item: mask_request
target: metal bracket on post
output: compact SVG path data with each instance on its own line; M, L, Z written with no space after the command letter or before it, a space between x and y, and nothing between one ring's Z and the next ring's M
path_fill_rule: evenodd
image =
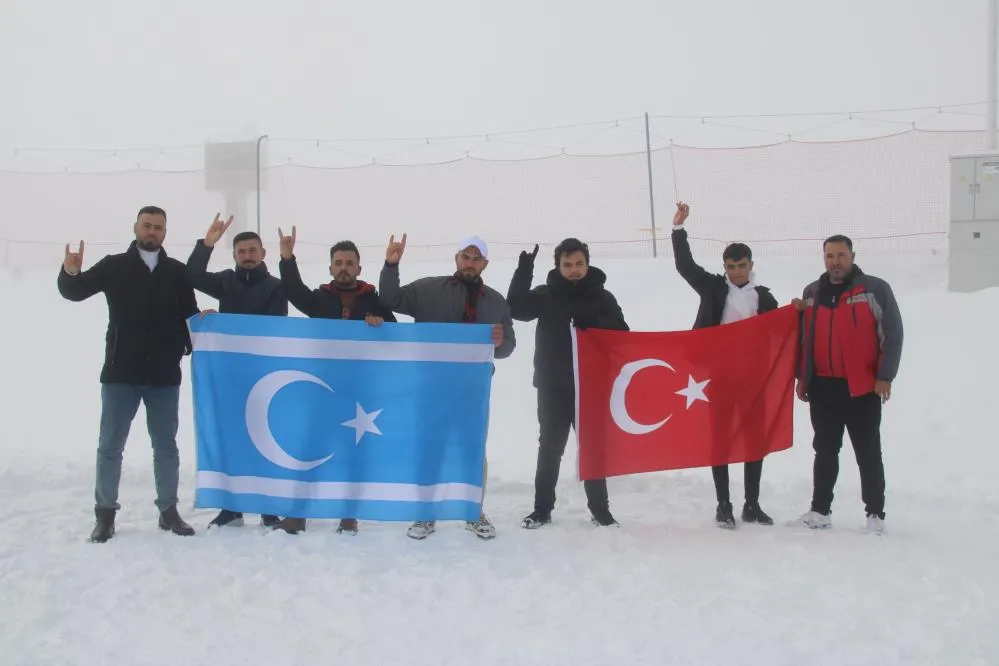
M652 249L653 257L657 257L657 241L654 202L652 165L651 160L651 144L648 111L644 113L645 124L646 152L647 163L649 196Z

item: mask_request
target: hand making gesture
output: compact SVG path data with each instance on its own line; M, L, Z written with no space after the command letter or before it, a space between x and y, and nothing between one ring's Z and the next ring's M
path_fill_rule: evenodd
M204 241L205 246L211 248L220 240L233 221L234 217L232 215L223 223L219 214L217 213L214 220L205 236Z
M390 239L386 251L386 264L395 265L399 263L404 253L407 240L407 234L404 233L400 242L396 242L394 234L390 236Z
M293 252L296 239L296 226L293 225L291 235L289 236L284 235L280 228L278 229L279 235L280 257L285 260L291 260L293 257Z
M79 249L75 253L70 251L70 245L66 243L65 250L65 254L63 266L65 272L71 275L75 275L81 272L84 252L84 242L81 240L79 244Z
M674 226L680 226L685 222L689 215L689 205L682 202L677 202L677 210L672 221Z

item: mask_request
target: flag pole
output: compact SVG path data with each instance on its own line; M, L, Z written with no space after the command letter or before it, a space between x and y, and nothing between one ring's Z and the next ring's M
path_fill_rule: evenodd
M657 257L657 241L654 202L652 165L651 160L651 145L649 123L649 115L646 111L644 115L645 127L646 151L649 191L649 197L651 228L652 248L653 257ZM999 0L992 0L993 3L999 2Z

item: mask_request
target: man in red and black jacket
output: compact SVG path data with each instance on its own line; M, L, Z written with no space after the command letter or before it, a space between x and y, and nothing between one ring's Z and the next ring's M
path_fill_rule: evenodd
M334 280L315 289L310 289L304 284L293 252L297 230L293 227L291 235L287 236L280 232L280 276L287 298L294 307L310 318L362 320L373 326L397 321L391 309L383 303L374 285L358 279L361 269L358 247L352 241L341 241L331 247L329 271ZM276 527L293 534L306 530L305 518L287 517L278 523ZM357 534L358 525L356 518L342 518L337 529L337 533Z
M867 516L867 531L880 534L884 531L885 480L880 435L882 404L889 399L892 383L899 369L903 340L903 325L897 302L887 281L864 273L855 265L852 241L846 236L834 235L823 243L826 273L804 289L802 300L795 302L802 314L802 345L798 368L797 396L809 403L814 435L813 497L810 509L792 524L816 528L829 528L833 492L839 469L838 457L843 441L844 430L849 433L860 472L862 495Z

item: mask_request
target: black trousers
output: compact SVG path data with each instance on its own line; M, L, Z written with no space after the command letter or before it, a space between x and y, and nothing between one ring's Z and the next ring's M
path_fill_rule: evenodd
M758 504L762 471L763 459L756 461L751 461L744 463L745 502L749 504ZM712 466L712 473L718 502L730 502L729 483L729 474L728 465Z
M561 461L568 439L570 427L575 428L575 393L573 388L563 389L547 389L538 389L537 413L540 429L539 444L535 482L535 511L551 513L555 505L555 491L559 474ZM609 506L606 479L583 481L588 506L591 512L607 510Z
M867 514L884 518L885 480L880 433L882 406L881 399L873 392L855 398L850 396L845 379L815 377L808 387L811 422L814 430L813 448L815 452L813 471L813 497L810 510L828 515L833 501L833 490L839 473L839 453L843 444L844 430L848 433L853 447L860 474L862 497Z

